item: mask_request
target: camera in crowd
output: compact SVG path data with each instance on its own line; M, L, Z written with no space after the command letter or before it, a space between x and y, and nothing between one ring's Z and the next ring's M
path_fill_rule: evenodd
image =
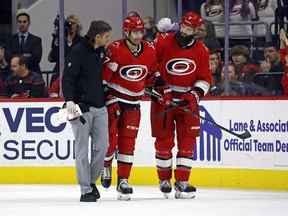
M72 23L69 21L65 20L64 25L64 34L66 38L68 34L72 27ZM58 34L54 35L58 37L59 33L59 15L57 15L57 16L54 21L54 23L53 21L54 26L58 28L57 33Z

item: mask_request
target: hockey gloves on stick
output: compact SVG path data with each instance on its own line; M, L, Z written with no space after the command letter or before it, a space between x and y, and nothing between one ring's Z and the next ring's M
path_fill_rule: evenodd
M202 96L201 95L197 90L194 89L187 93L184 93L181 97L179 101L180 108L186 108L190 110L194 110L194 109L199 103Z
M161 97L159 98L155 98L157 97L153 98L152 96L152 100L166 107L167 107L171 106L172 96L171 90L168 86L164 85L166 86L155 87L157 88L155 89L157 93L161 95Z
M112 95L109 95L105 97L105 104L107 108L109 116L113 116L117 119L120 115L121 111L120 106L118 102L118 98Z

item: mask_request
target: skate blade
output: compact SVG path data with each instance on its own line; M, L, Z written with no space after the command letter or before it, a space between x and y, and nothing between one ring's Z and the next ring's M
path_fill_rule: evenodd
M118 192L118 194L117 199L123 201L129 201L131 199L130 194L124 194L120 192Z
M164 198L168 199L169 197L169 193L163 193Z
M178 199L191 199L195 197L195 194L192 192L184 192L176 191L175 194L175 198Z

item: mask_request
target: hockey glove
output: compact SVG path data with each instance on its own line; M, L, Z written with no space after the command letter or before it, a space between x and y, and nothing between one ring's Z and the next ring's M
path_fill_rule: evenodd
M118 98L112 95L109 95L105 97L105 104L107 108L109 116L113 116L117 119L120 115L121 111L120 106L118 102Z
M201 95L197 90L194 89L187 93L184 93L181 97L179 101L180 108L186 108L192 110L198 105L202 96Z
M164 107L169 107L171 104L172 97L171 88L170 90L169 86L165 85L166 86L161 86L156 88L156 90L161 96L158 100L157 98L157 102L161 105L166 106Z

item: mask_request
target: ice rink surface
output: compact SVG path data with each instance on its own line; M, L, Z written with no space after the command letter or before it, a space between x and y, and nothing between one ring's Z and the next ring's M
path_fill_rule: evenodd
M174 216L178 215L183 216L272 216L284 216L288 215L288 191L264 191L254 190L232 189L198 188L194 199L179 200L174 198L174 191L172 191L169 199L165 199L156 186L133 186L134 192L130 201L118 201L115 186L112 186L107 192L102 186L98 186L101 196L97 203L83 203L79 202L80 194L78 185L0 185L0 216L87 216L96 216L100 215L105 216Z

